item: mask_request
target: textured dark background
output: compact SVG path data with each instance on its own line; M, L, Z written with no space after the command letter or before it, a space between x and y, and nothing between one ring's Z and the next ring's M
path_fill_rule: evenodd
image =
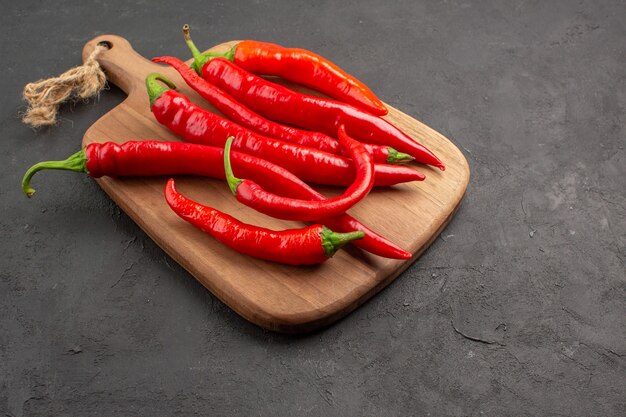
M450 415L454 416L551 415L626 415L625 129L626 95L626 3L622 1L416 1L391 2L191 1L130 4L120 1L16 1L4 6L0 19L1 91L0 252L0 416L209 415ZM53 75L79 64L83 44L97 34L114 33L126 37L144 57L166 54L189 57L179 31L185 21L193 25L196 41L202 48L231 39L254 38L311 49L334 60L372 86L384 100L447 135L463 150L472 168L471 184L457 216L430 249L389 287L336 325L311 335L295 338L267 332L241 319L174 263L87 176L51 171L34 178L39 193L30 201L20 194L21 174L35 161L65 157L78 149L85 129L124 98L114 85L96 100L63 107L59 126L34 131L19 122L21 88L28 82Z

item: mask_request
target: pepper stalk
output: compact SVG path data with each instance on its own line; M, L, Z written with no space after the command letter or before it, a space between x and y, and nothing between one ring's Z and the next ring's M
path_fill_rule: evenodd
M202 53L195 45L190 36L190 28L188 24L184 24L182 29L185 41L193 56L194 60L191 66L198 74L201 74L203 66L213 58L220 57L226 58L230 61L234 61L235 52L237 45L235 45L230 49L224 53L214 52L210 52Z
M31 180L35 173L42 170L47 169L67 170L70 171L85 173L89 174L86 165L87 159L84 148L72 155L65 160L59 161L45 161L37 163L27 170L22 181L22 188L27 197L31 198L35 191L30 185Z

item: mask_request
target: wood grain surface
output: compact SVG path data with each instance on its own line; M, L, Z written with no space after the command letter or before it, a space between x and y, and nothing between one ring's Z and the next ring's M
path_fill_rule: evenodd
M465 192L469 179L469 165L459 149L446 138L427 126L390 106L390 112L386 119L436 153L447 167L445 172L418 164L413 165L427 175L425 182L405 184L375 190L349 212L353 216L414 254L410 261L401 261L382 258L352 247L340 250L334 257L321 265L312 267L285 266L241 255L185 222L170 210L162 196L166 178L131 178L115 179L106 177L96 180L101 187L152 239L216 296L247 320L270 330L289 333L308 332L329 324L346 315L390 283L420 255L440 233L454 214ZM103 35L89 41L82 50L84 60L98 43L105 40L112 47L97 58L110 81L129 95L123 102L92 125L84 135L83 144L111 141L122 143L129 140L180 140L157 122L151 114L145 86L145 76L152 72L159 72L174 81L180 91L205 108L216 111L186 86L178 74L168 67L155 64L136 53L126 39L113 35ZM302 227L303 223L275 220L237 203L224 182L200 177L181 177L176 179L178 190L192 199L226 212L245 222L275 229ZM323 194L334 195L341 193L340 189L322 188ZM210 49L216 51L224 51L234 42L228 42Z

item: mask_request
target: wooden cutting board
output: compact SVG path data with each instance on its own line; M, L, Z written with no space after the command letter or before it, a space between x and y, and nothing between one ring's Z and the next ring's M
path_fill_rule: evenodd
M134 178L114 179L106 177L97 180L100 186L153 240L215 295L243 317L260 326L279 332L294 333L308 332L329 324L349 313L391 282L421 254L441 232L454 214L465 192L469 179L469 165L459 149L443 136L425 125L390 106L386 119L436 153L448 168L444 171L415 164L428 177L424 182L399 185L374 191L350 211L353 216L414 254L410 261L401 261L382 258L352 247L341 250L331 259L319 266L307 267L284 266L239 254L184 221L171 211L162 196L166 178ZM99 42L108 42L111 48L97 58L110 81L129 95L123 102L92 125L85 134L83 144L111 141L122 143L128 140L180 140L157 122L151 114L145 86L145 77L152 72L159 72L172 80L180 90L195 102L216 111L193 92L171 68L155 64L136 53L126 39L114 35L103 35L89 41L82 50L84 60ZM224 182L200 177L179 177L176 185L183 194L201 203L226 212L245 222L276 229L301 227L305 224L272 219L238 203ZM230 42L213 47L212 51L224 51L234 43ZM326 194L339 194L339 189L321 189Z

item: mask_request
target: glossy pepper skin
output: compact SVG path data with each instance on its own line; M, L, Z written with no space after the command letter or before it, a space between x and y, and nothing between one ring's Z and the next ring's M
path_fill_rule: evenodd
M115 177L134 176L196 175L219 179L225 179L223 163L225 151L221 148L183 142L141 141L129 141L122 144L112 142L92 143L64 161L42 162L31 167L24 177L23 186L24 192L30 197L35 192L30 186L30 180L35 173L44 169L61 169L87 173L94 178L105 176ZM232 152L231 156L233 169L240 176L253 178L265 188L277 193L281 192L300 198L308 198L311 194L308 185L283 168L259 158L239 152Z
M330 153L347 155L343 152L337 140L323 133L300 129L274 122L256 113L237 101L231 96L205 80L183 62L174 57L164 56L151 59L158 63L165 63L176 69L188 85L229 119L251 130L263 135L317 149ZM387 163L394 164L408 162L414 159L410 155L399 152L389 146L363 144L374 157L375 163Z
M334 255L337 250L349 242L363 237L363 232L356 231L348 233L336 233L322 225L318 224L299 229L293 229L277 231L246 224L227 214L210 207L205 206L191 200L176 191L174 180L170 178L165 187L165 197L168 204L177 215L191 224L209 234L222 243L238 252L262 259L292 265L310 265L322 263Z
M305 181L325 185L348 186L354 179L354 168L352 162L344 157L263 136L244 128L214 113L207 111L196 105L183 95L158 83L158 79L173 88L174 86L170 81L157 74L150 74L146 80L152 111L156 119L174 133L190 142L214 146L223 147L228 136L234 136L233 149L256 156L282 166ZM424 175L409 167L381 164L375 164L375 186L384 186L425 179Z
M418 162L434 166L444 170L445 166L431 151L383 119L363 111L349 104L329 99L303 94L274 83L246 71L224 58L213 58L202 67L201 76L209 82L217 86L254 111L272 120L291 125L332 135L337 131L339 125L344 124L349 135L362 142L390 146L399 151L411 155Z
M29 186L33 175L42 169L60 169L86 173L95 178L103 176L118 177L128 176L179 175L198 175L221 179L225 179L223 162L224 158L223 149L219 148L183 142L137 141L131 141L121 144L111 142L90 144L65 160L40 162L29 169L24 176L22 187L25 194L30 197L36 191ZM234 172L240 176L253 178L266 189L290 197L303 199L322 200L326 198L288 171L281 167L256 157L237 152L231 152L231 161ZM399 259L409 259L411 254L365 226L349 215L344 214L335 218L324 219L323 223L335 230L342 232L357 230L364 232L365 238L352 242L357 246L371 253L384 257Z
M232 137L227 140L224 152L224 161L226 177L230 188L238 201L260 212L279 219L306 221L329 217L335 217L342 214L365 197L373 187L373 158L360 143L348 137L341 125L339 132L340 142L349 152L357 171L354 182L345 191L342 195L321 201L297 199L282 196L268 191L252 180L236 178L233 173L229 156L232 143Z
M202 56L189 37L189 25L184 25L183 32L187 43L193 54L200 69L204 61L212 56L222 56L230 60L239 66L254 74L277 76L308 87L323 93L338 100L350 103L375 115L381 116L387 114L388 110L379 98L363 83L343 70L335 64L319 55L304 49L283 47L275 44L250 40L238 42L233 48L224 54L210 53Z

